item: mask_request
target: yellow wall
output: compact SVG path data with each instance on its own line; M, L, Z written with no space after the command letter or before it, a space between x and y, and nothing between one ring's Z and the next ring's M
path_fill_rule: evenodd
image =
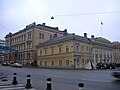
M89 62L90 58L90 54L89 51L90 45L87 43L74 40L67 40L69 41L64 41L57 43L55 43L51 45L42 46L37 48L38 64L39 67L48 67L52 68L56 67L54 68L84 68L85 64ZM58 46L62 46L62 51L63 52L59 53L58 48ZM51 55L51 47L54 47L54 51L53 55ZM59 66L59 60L62 60L62 66ZM69 48L69 50L66 54L66 46L70 47ZM66 63L66 60L69 60L69 64L67 67ZM51 61L54 61L54 66L51 65ZM78 50L76 50L76 46L78 45L79 46ZM47 50L47 54L45 56L45 49ZM84 50L82 50L82 46L84 46ZM40 55L40 51L42 51L42 55ZM47 66L45 66L45 62L47 62ZM42 65L42 66L40 64L41 61ZM88 51L87 49L86 47L88 47ZM82 63L82 59L84 60ZM74 60L78 60L77 62ZM92 56L91 57L92 59Z

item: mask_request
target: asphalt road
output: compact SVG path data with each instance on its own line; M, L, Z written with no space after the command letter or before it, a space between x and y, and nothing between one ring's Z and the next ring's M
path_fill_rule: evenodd
M120 80L117 79L111 76L111 72L112 74L113 70L65 70L49 69L31 68L14 68L7 66L0 66L0 72L7 74L6 80L7 78L10 81L12 81L13 73L17 73L17 80L19 84L26 84L27 76L29 73L31 76L31 83L34 88L38 90L46 90L47 86L47 78L51 78L52 80L52 90L78 90L78 83L83 83L85 84L84 88L86 88L83 90L120 90Z

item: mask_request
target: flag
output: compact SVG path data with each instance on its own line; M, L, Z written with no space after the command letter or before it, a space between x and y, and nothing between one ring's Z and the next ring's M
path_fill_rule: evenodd
M101 20L101 25L103 25L103 22Z

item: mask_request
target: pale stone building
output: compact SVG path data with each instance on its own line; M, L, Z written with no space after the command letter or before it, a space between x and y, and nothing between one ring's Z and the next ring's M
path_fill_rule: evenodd
M41 24L37 24L37 26L35 22L31 24L26 26L24 29L19 31L15 33L11 33L7 34L5 38L6 40L5 39L6 43L6 47L7 46L14 49L14 51L8 51L6 54L6 58L7 58L9 62L15 62L15 61L23 63L25 65L37 60L36 57L36 50L35 46L51 39L56 35L57 37L62 36L62 33L64 33L57 28L59 27L51 27L44 24L46 23Z

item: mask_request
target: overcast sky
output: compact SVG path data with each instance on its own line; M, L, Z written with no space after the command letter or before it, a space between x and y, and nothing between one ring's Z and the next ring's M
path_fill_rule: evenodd
M61 30L67 29L69 33L74 33L77 35L83 36L83 33L87 33L90 38L92 34L93 35L96 37L103 37L111 41L120 41L120 0L0 0L0 39L4 39L5 35L9 33L10 32L14 33L25 28L25 26L34 22L35 22L38 24L46 23L46 25L54 27L59 27L60 31ZM49 18L54 15L54 19ZM101 25L101 20L103 23L103 25Z

